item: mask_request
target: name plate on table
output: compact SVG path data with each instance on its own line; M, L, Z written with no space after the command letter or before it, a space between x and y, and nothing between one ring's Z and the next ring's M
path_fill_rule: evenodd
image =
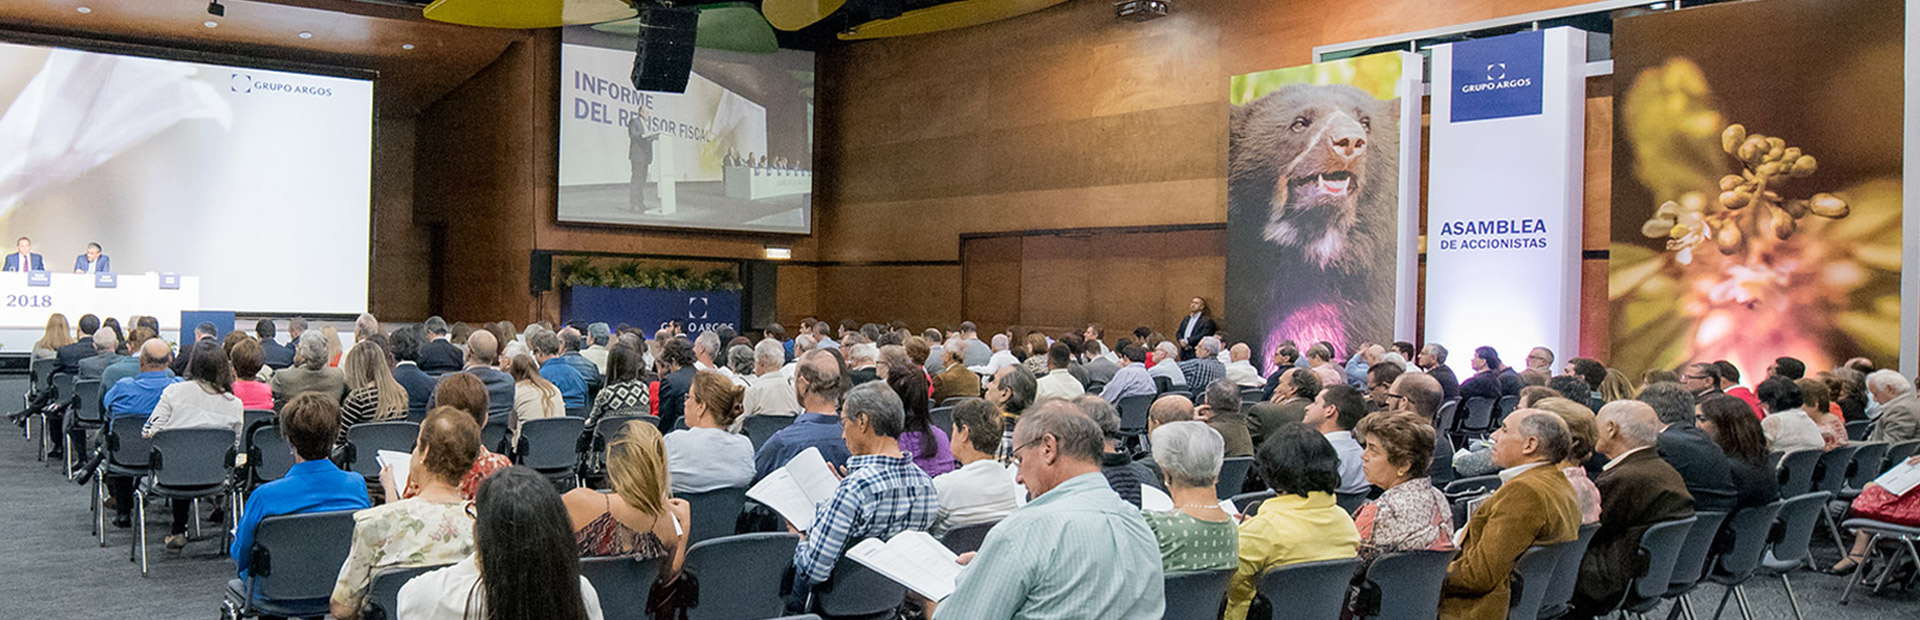
M52 280L50 272L46 271L28 271L27 285L31 287L50 287Z
M160 273L158 281L158 288L162 290L178 290L180 287L180 275L176 273Z
M117 288L117 274L111 273L94 273L94 282L95 288Z

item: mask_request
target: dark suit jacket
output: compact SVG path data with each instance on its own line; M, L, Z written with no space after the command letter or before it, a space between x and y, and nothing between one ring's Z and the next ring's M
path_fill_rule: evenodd
M1483 371L1476 374L1459 387L1459 397L1463 402L1461 406L1464 407L1464 400L1476 397L1485 397L1496 401L1503 396L1517 396L1525 384L1511 367L1506 367L1497 372L1491 371Z
M1693 514L1693 501L1680 474L1653 450L1642 450L1625 455L1595 480L1601 499L1600 525L1582 561L1576 587L1576 603L1580 608L1601 611L1610 603L1617 601L1642 566L1636 558L1641 537L1649 527L1659 522L1683 518Z
M417 419L423 419L428 407L436 381L419 368L416 363L402 362L394 367L393 372L394 379L407 391L409 398L409 416Z
M879 380L876 367L867 367L863 368L851 369L849 373L853 385L858 385L873 381Z
M260 342L263 352L263 361L265 366L278 370L286 368L292 365L294 354L292 349L273 340L267 339Z
M1455 373L1451 368L1444 365L1440 365L1427 372L1440 383L1443 393L1443 401L1460 399L1460 384Z
M661 429L670 429L683 414L685 401L696 371L690 364L666 375L660 381L659 394L660 402L658 407Z
M109 255L102 254L98 260L98 264L95 271L97 273L113 273ZM76 257L74 268L74 272L85 272L87 265L87 259L85 253Z
M95 348L92 336L86 336L71 344L60 347L56 351L56 357L57 363L54 372L78 376L79 364L82 360L96 356L98 352Z
M935 387L931 398L932 406L937 406L947 398L958 397L981 397L980 377L964 366L957 365L933 376Z
M416 361L422 371L431 374L437 374L458 371L464 368L464 353L457 347L447 340L433 340L422 346ZM507 399L511 409L511 396Z
M18 252L7 254L4 265L4 269L0 269L0 271L22 271L20 263L20 256ZM32 253L30 261L30 268L25 271L45 271L44 263L41 255L37 253Z
M1183 317L1173 336L1179 342L1183 360L1192 357L1193 350L1201 339L1217 333L1217 325L1210 315L1204 313L1198 317L1198 323L1191 335L1181 339L1181 334L1185 334L1189 323L1194 322L1195 318L1190 316Z
M1252 405L1247 411L1247 425L1253 445L1258 446L1263 442L1268 433L1288 423L1301 423L1304 418L1304 410L1309 401L1301 398L1293 398L1281 403L1260 403Z
M515 386L511 375L494 367L488 366L477 366L464 371L481 379L488 392L488 424L503 423L507 422L514 406Z
M191 362L191 351L194 344L187 344L180 347L180 351L169 365L169 369L173 371L177 376L185 377L187 374L187 370Z
M1564 474L1553 464L1544 464L1525 471L1503 485L1470 516L1461 550L1448 566L1439 613L1441 620L1504 620L1509 613L1510 576L1514 563L1528 547L1571 541L1577 538L1581 517L1572 489Z
M1690 425L1674 424L1661 433L1657 445L1658 452L1680 475L1694 501L1694 508L1701 511L1731 512L1736 504L1737 491L1730 472L1729 460L1719 446L1703 431Z

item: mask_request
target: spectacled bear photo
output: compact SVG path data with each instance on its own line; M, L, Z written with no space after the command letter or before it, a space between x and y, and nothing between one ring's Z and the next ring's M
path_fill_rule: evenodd
M1392 341L1395 306L1394 284L1398 234L1399 100L1380 100L1355 87L1343 85L1294 85L1283 87L1245 105L1232 107L1229 129L1229 257L1227 291L1235 322L1247 326L1248 339L1271 351L1283 340L1306 343L1328 340L1343 355L1362 343Z

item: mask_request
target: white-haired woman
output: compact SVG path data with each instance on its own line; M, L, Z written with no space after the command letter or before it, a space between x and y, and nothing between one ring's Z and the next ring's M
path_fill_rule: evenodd
M1175 508L1171 511L1145 511L1144 516L1158 540L1163 559L1163 571L1168 575L1232 569L1237 567L1238 531L1233 517L1222 509L1216 496L1216 485L1224 456L1224 441L1220 433L1203 422L1184 421L1165 424L1154 430L1151 436L1154 461L1162 471Z

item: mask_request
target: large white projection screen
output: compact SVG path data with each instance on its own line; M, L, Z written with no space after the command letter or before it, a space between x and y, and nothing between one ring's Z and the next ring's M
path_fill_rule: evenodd
M89 241L102 245L115 273L173 273L200 278L200 308L248 313L358 313L367 309L368 291L373 84L364 80L0 43L0 235L9 254L17 237L29 236L51 272L69 272Z

